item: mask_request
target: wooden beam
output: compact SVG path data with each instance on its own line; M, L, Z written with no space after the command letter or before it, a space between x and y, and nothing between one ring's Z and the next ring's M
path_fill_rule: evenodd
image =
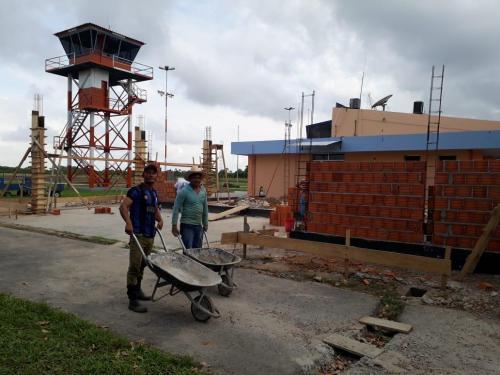
M15 179L19 170L22 166L22 165L30 153L31 149L29 147L23 156L20 162L9 179L1 193L0 197L3 197L6 192L14 179Z
M360 323L371 326L384 329L385 330L393 332L403 333L407 334L411 331L413 327L411 325L407 324L379 318L366 316L359 320Z
M238 243L238 232L229 232L227 233L222 233L221 238L221 244L234 244Z
M122 162L131 164L138 161L135 159L131 159L133 160L126 159L108 158L108 159L96 157L92 157L70 156L66 156L55 154L48 154L48 157L64 159L80 160L95 161L103 161L118 162ZM191 167L196 164L186 163L166 162L154 162L160 165L164 165L178 167ZM143 160L140 156L137 160Z
M329 243L268 236L242 232L237 232L237 242L246 245L251 245L300 251L326 258L337 258L377 264L404 268L444 275L451 275L451 260L441 259L383 251ZM227 235L225 238L230 239Z
M208 220L211 221L215 221L223 218L229 215L237 213L245 210L249 208L249 206L247 205L239 205L241 206L236 206L232 208L222 212L216 214L210 215L209 216Z
M77 189L64 173L62 175L67 184L70 186L80 199L84 205L86 205L89 210L90 206L88 202L82 197ZM35 139L33 141L36 145L42 152L46 158L50 161L53 166L57 170L59 169L56 163L55 162L48 154L44 149L42 145Z
M493 210L490 218L488 222L484 228L483 227L483 232L480 237L477 241L473 249L467 258L465 263L457 279L459 280L463 280L467 274L472 273L476 267L489 242L491 234L496 228L500 222L500 204L498 204Z
M446 289L448 281L449 276L443 274L441 277L441 287L442 289ZM449 260L451 259L451 253L452 249L451 246L446 246L445 250L445 254L444 259Z

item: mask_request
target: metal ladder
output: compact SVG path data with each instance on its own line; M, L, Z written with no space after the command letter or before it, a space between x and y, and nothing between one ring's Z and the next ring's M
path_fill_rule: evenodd
M442 109L442 96L445 65L442 65L441 75L436 75L435 70L435 66L432 66L432 70L430 90L428 117L427 135L426 154L427 154L431 151L437 152L439 148L439 138L440 124ZM435 92L438 91L439 97L435 99ZM439 109L435 110L433 109L436 104Z
M425 190L424 197L425 201L424 218L424 222L429 228L432 226L434 209L433 201L436 170L438 159L440 123L442 110L442 102L443 86L445 66L442 64L441 75L436 74L435 66L433 64L432 69L429 100L428 119L425 160ZM426 240L430 242L432 235L427 230Z

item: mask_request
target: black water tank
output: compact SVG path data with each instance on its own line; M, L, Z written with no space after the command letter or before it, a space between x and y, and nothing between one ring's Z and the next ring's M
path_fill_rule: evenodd
M413 105L413 113L416 114L423 114L424 112L424 102L422 101L415 101Z
M358 98L351 98L349 102L349 107L352 109L360 109L360 99Z

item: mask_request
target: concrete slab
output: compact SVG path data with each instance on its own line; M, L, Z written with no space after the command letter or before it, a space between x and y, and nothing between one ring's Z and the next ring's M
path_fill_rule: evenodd
M196 360L206 362L214 367L217 373L232 374L291 374L312 371L317 363L330 361L331 351L315 337L344 330L354 324L356 318L372 313L378 301L375 297L311 282L298 282L266 276L251 270L237 269L234 276L240 287L228 298L217 296L216 289L209 291L223 315L220 319L213 319L205 324L197 322L191 317L188 300L181 294L148 304L149 313L137 314L128 311L125 290L125 277L128 260L128 250L115 246L106 246L9 229L0 228L2 243L0 250L0 292L11 293L20 297L47 302L124 335L132 340L142 339L169 352L193 356ZM150 292L154 279L152 273L147 270L143 284Z
M124 223L118 211L118 205L112 205L112 214L94 214L94 211L83 208L66 209L62 210L60 216L48 215L33 215L19 216L18 219L5 217L0 218L0 222L6 222L76 233L87 236L98 236L123 241L128 241L128 237L124 231ZM221 233L234 231L243 230L243 217L231 217L209 223L208 238L210 242L219 241ZM172 248L177 248L180 246L178 240L170 234L172 213L172 209L162 209L162 214L164 222L164 228L162 232L166 241L167 247ZM248 217L248 223L252 229L262 229L263 225L269 226L269 219L258 217ZM159 239L156 239L156 245L161 246Z

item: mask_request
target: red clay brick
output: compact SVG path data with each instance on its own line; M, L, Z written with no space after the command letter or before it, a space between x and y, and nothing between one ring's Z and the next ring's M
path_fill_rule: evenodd
M493 252L500 252L500 240L490 240L489 244L488 245L487 250Z
M452 174L452 183L456 185L462 185L466 184L466 175L462 173L463 174Z
M493 173L497 173L500 172L500 160L489 160L489 171Z
M445 198L440 198L440 197L434 199L434 208L437 209L444 209L448 208L448 204L449 200Z
M487 160L475 160L474 162L473 160L474 170L476 172L488 172L489 170L489 161Z
M462 172L473 172L474 170L474 162L470 160L463 160L459 161L459 170Z
M435 179L435 183L438 184L447 184L449 181L449 174L447 173L436 173Z

